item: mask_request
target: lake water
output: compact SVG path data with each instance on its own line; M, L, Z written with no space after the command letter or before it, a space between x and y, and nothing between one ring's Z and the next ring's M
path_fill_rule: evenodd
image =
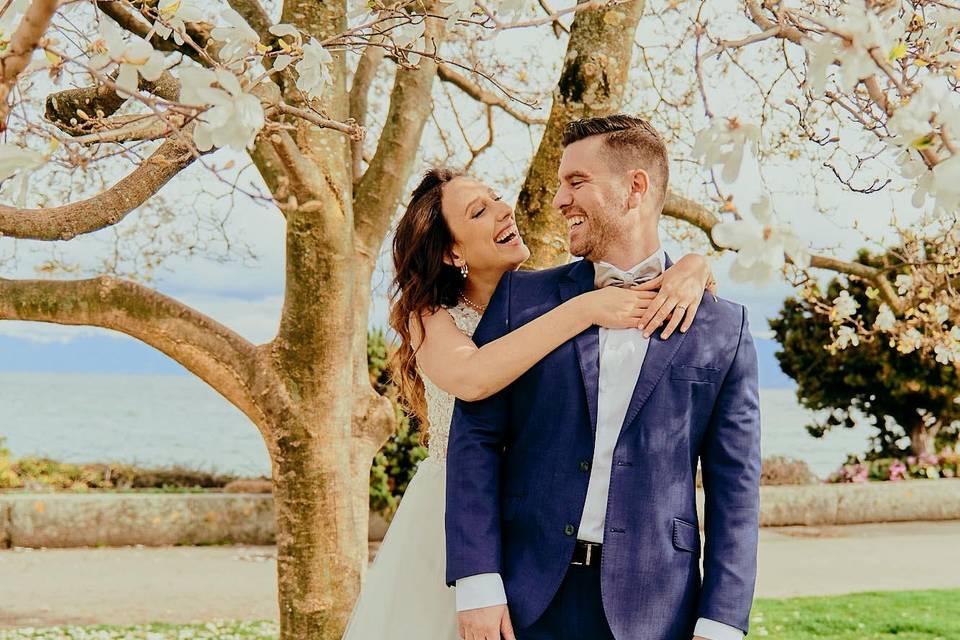
M245 475L269 475L270 467L266 449L258 431L244 415L198 379L185 376L128 374L18 373L0 372L0 433L14 456L37 455L72 462L116 461L149 466L179 464L198 469ZM803 427L812 415L798 405L793 389L765 389L761 392L762 456L785 455L805 460L817 475L824 477L842 463L848 453L865 451L870 427L864 426L832 433L820 440L809 436Z

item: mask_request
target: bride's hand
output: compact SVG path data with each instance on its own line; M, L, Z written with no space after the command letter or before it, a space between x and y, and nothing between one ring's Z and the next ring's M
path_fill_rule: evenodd
M641 291L613 286L609 286L587 292L582 297L585 307L585 313L592 323L608 329L614 329L637 328L641 317L649 304L655 299L657 293L653 291Z
M686 332L692 324L706 287L713 277L710 267L705 257L699 254L687 254L659 276L632 288L637 291L651 292L659 287L659 293L649 304L638 325L647 338L669 317L669 322L660 336L667 339L679 325L681 332Z

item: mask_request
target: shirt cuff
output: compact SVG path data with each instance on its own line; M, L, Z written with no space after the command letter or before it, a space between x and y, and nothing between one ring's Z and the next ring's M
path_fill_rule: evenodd
M742 640L745 635L741 629L716 621L701 617L697 621L694 632L694 636L700 636L709 640Z
M456 608L458 612L467 610L507 604L507 600L501 576L497 573L484 573L457 579L455 584Z

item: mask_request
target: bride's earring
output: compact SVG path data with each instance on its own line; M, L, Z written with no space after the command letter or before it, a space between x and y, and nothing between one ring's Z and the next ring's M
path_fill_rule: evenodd
M466 263L465 263L460 267L460 271L463 278L467 278L469 271L469 269Z

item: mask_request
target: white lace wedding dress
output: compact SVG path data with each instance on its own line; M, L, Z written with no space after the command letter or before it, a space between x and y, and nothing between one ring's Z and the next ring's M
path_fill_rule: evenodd
M445 585L445 482L447 443L455 398L437 387L420 372L424 382L429 424L429 456L420 463L404 494L364 584L345 631L344 640L459 640L454 590ZM468 336L472 336L481 317L476 311L462 303L447 309L459 328Z

